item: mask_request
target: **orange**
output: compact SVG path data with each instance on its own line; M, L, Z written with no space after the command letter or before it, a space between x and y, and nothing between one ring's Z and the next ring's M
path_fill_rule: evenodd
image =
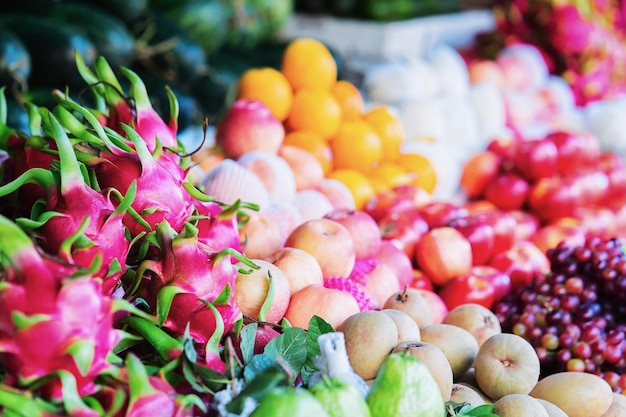
M352 169L338 169L330 173L328 177L338 180L345 184L350 191L353 197L356 209L362 209L368 200L374 197L375 193L375 189L373 188L365 174Z
M316 133L325 139L332 137L337 131L341 122L341 108L333 96L329 91L306 89L302 89L295 93L291 111L287 119L287 125L290 130L306 130Z
M327 141L316 133L308 131L300 130L298 131L290 131L285 137L283 141L283 145L288 146L294 146L306 150L315 156L322 166L325 175L328 175L332 168L332 151Z
M383 145L383 159L392 160L396 158L400 152L400 146L404 141L406 136L404 127L398 117L386 106L377 106L365 112L363 119L370 124L380 137Z
M331 149L333 153L333 163L335 168L349 168L358 170L364 172L369 172L380 160L382 156L382 146L380 138L372 128L365 121L343 122L337 133L330 142Z
M411 173L405 168L397 163L391 162L383 162L371 171L370 181L377 193L380 192L387 191L397 186L409 184L413 182L416 176L415 174Z
M303 88L320 89L329 91L337 78L337 64L329 49L321 42L315 39L309 38L298 38L289 43L282 56L281 71L292 86L293 90L297 91Z
M282 122L286 119L290 111L293 100L293 92L289 83L283 74L274 68L268 67L262 68L252 68L245 71L239 79L237 87L237 99L241 98L258 100L264 103L270 110L275 117Z
M363 113L364 107L364 100L362 94L356 86L348 81L344 80L339 80L332 86L331 91L333 95L336 99L340 106L342 111L342 119L345 121L351 121L359 119Z
M405 168L416 175L415 179L413 183L432 194L437 184L437 176L436 171L429 159L422 155L414 153L400 153L396 161Z

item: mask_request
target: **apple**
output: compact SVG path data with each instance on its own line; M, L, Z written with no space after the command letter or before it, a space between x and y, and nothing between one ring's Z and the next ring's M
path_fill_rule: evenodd
M487 150L476 153L469 157L463 165L460 181L461 186L468 198L477 198L483 195L486 185L499 175L500 169L501 157L493 151Z
M342 182L333 178L325 178L318 187L317 190L324 194L328 200L335 209L355 209L355 203L354 198L349 188Z
M479 276L470 273L470 274L453 279L447 282L439 289L438 293L444 302L449 311L460 305L471 303L478 304L490 309L494 303L494 287L490 282Z
M410 288L421 289L432 291L434 291L434 286L430 279L425 273L418 269L413 269L413 277L412 281L408 284Z
M448 281L457 277L465 275L469 272L472 266L472 248L470 242L455 228L446 226L432 229L423 235L415 247L415 258L420 269L425 272L435 285L443 285Z
M271 203L260 211L261 214L277 226L280 232L281 238L281 245L283 245L288 235L299 225L303 222L298 208L291 202L269 202Z
M263 259L275 251L281 248L283 241L280 230L277 224L273 222L267 217L259 212L251 211L248 215L244 224L239 227L239 235L243 252L248 258L258 258Z
M339 222L350 232L354 242L356 259L372 258L379 252L382 239L381 233L378 225L374 218L363 210L347 209L334 209L323 217Z
M580 220L571 217L567 217L552 222L540 228L534 236L530 240L544 253L549 249L555 247L559 243L563 241L574 246L579 246L583 245L586 239L586 231L582 225Z
M281 146L285 135L283 124L275 118L267 106L259 100L239 99L230 106L227 113L218 123L216 127L215 138L216 144L228 157L236 159L249 151L260 150L276 154Z
M491 225L494 232L494 237L493 252L494 254L508 250L512 246L515 241L516 230L517 224L515 218L508 211L496 210L494 211L480 214L476 216L478 221Z
M486 265L478 265L471 268L470 275L477 276L489 282L494 287L493 302L496 303L503 299L511 290L511 279L509 275L492 266Z
M480 200L475 200L467 201L463 206L467 212L468 217L480 214L486 213L490 213L498 210L496 206L492 203L488 201L483 199L478 199Z
M520 140L514 137L498 137L491 140L487 145L486 150L490 151L494 153L504 160L501 162L505 164L511 163L516 148L520 141Z
M581 203L581 189L572 183L574 177L555 177L542 178L532 185L528 198L528 201L531 211L544 221L550 221L558 218L569 217L573 215L576 209Z
M571 179L572 187L578 188L580 193L580 199L581 203L587 206L590 206L599 204L606 199L606 196L610 188L610 181L609 177L606 173L599 170L595 170L572 174L570 177Z
M523 140L518 143L513 156L513 162L514 166L521 174L526 179L531 182L535 181L539 179L553 177L557 172L557 167L558 151L554 142L546 139L539 139L537 140Z
M334 209L331 203L324 194L316 189L303 189L296 192L294 197L291 201L298 211L301 222L305 222L309 220L320 218Z
M507 212L515 219L516 225L514 235L514 240L528 240L539 230L540 226L540 222L538 218L533 214L525 210L511 210Z
M531 284L537 274L547 274L550 270L550 264L544 252L540 249L531 241L518 241L508 250L494 255L489 264L491 266L503 272L509 276L511 281L511 288L516 289L525 287Z
M385 217L388 213L395 212L408 208L418 207L431 201L432 197L430 193L418 186L413 184L402 184L394 187L388 190L377 193L370 199L366 203L362 208L377 221Z
M472 248L472 259L473 265L481 265L486 263L492 256L495 242L495 235L493 227L489 224L482 220L480 216L458 218L450 222L450 226L459 231L469 242Z
M286 240L284 246L302 249L310 253L318 262L322 270L324 278L339 276L347 277L353 269L356 260L354 242L350 233L343 225L336 221L326 218L319 218L306 221L301 224L293 230Z
M283 317L288 307L290 300L290 293L289 282L286 276L278 267L267 261L260 259L249 259L259 267L258 269L253 269L241 262L237 263L238 272L235 281L234 296L236 304L238 305L243 315L256 319L273 323L278 323ZM273 300L269 309L265 317L261 317L261 310L262 306L269 294L270 286L270 276L273 289Z
M285 317L292 326L308 329L309 322L314 315L319 316L336 329L349 317L359 312L360 310L356 300L349 293L336 289L326 288L320 285L313 284L301 289L292 296Z
M510 172L499 175L491 181L486 184L484 191L484 198L488 201L492 203L498 208L502 210L516 210L523 207L529 193L530 185L525 179L514 173Z
M384 263L374 258L361 259L356 261L355 265L348 278L356 282L364 287L374 299L378 305L383 305L390 296L401 289L398 279L393 270Z
M448 226L451 220L467 216L467 210L463 207L451 202L445 201L434 201L423 205L418 208L419 212L426 221L430 229L438 227Z
M600 157L601 151L599 142L596 137L588 133L578 133L563 131L558 131L547 134L546 139L554 143L558 151L557 166L557 171L562 174L566 174L596 165Z
M296 190L295 177L293 172L287 162L277 154L259 150L255 150L246 152L237 159L238 163L256 174L261 180L265 186L269 194L272 201L289 201L294 197Z
M280 269L284 274L289 282L290 292L291 295L305 287L314 284L323 285L323 275L322 270L317 260L308 252L302 249L290 247L282 247L271 254L266 260L270 262Z
M609 239L614 236L614 226L616 222L616 215L614 211L605 207L594 206L592 207L581 207L577 208L573 216L579 220L580 220L580 226L584 229L586 237L599 237L603 239Z
M324 180L324 171L322 165L314 155L304 149L291 145L282 145L278 151L278 155L284 159L290 167L294 175L296 186L296 190L315 189L319 188L322 184Z
M378 221L378 226L383 240L391 241L399 247L413 260L414 251L415 245L428 230L429 228L428 224L417 207L414 207L403 210L390 212Z
M389 240L382 240L379 250L375 257L378 260L389 266L397 277L399 286L403 288L405 285L409 285L413 279L413 266L411 257L408 256L404 250Z

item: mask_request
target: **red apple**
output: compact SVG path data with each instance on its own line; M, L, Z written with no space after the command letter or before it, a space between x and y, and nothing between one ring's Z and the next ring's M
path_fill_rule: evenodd
M383 240L391 241L399 247L413 260L414 249L415 245L428 230L428 225L418 208L414 207L403 210L390 212L378 221L378 226Z
M276 154L281 146L285 135L283 124L275 118L267 106L259 100L239 99L230 106L227 113L219 122L216 128L215 139L217 144L228 157L236 159L247 152L255 150L261 150Z
M513 156L513 162L516 169L529 181L535 181L541 178L553 177L557 171L557 163L558 153L556 145L552 141L544 139L539 140L524 140L519 142Z
M463 235L469 242L472 248L472 255L473 265L481 265L486 263L492 256L494 247L495 235L493 227L489 224L482 220L480 216L471 216L453 220L449 225L463 234Z
M586 235L585 230L582 226L580 220L571 217L567 217L555 221L540 228L537 232L530 240L544 253L549 249L554 247L559 243L564 241L574 246L579 246L583 245L586 239Z
M545 138L551 141L556 145L558 153L557 164L557 172L565 174L581 170L581 169L591 167L596 164L600 156L601 151L599 141L593 135L586 133L577 133L562 131L557 131L547 135Z
M510 172L499 175L485 186L484 195L485 199L491 202L498 208L502 210L516 210L522 208L526 201L530 187L527 181L523 178L515 173Z
M516 220L516 225L514 235L514 240L527 240L531 238L539 229L540 225L540 221L535 215L524 210L512 210L507 212Z
M413 279L413 269L412 258L407 255L404 250L389 240L383 240L379 250L375 257L375 258L384 263L392 269L398 280L400 287L403 287L410 284Z
M472 248L470 242L457 230L448 226L435 228L424 234L415 247L415 258L419 267L432 281L436 285L443 285L448 281L468 273L472 266Z
M317 260L308 252L302 249L290 247L282 247L265 259L279 268L284 274L289 282L290 292L291 295L303 288L309 285L314 284L323 285L323 272Z
M431 195L421 187L411 184L404 184L392 188L392 189L380 192L366 202L362 210L370 214L377 222L391 212L397 212L407 208L412 208L420 206L432 200Z
M434 201L423 205L418 208L419 212L426 221L429 227L432 228L447 226L454 219L467 216L467 210L463 207L448 201Z
M496 206L492 203L486 200L483 199L479 200L474 200L466 202L463 206L467 211L469 217L479 214L488 213L498 210Z
M572 216L577 208L581 203L581 189L572 183L572 177L555 177L542 178L535 183L531 188L528 198L529 205L532 212L544 221L550 221L559 218Z
M308 329L309 322L314 315L319 316L327 322L335 329L339 327L347 318L359 312L359 306L353 296L346 292L336 289L325 288L324 286L314 284L306 287L300 290L293 295L286 313L285 317L292 326Z
M490 212L481 214L476 216L479 221L489 224L493 229L494 235L493 255L507 250L512 246L515 241L516 228L517 224L515 218L508 212L500 210Z
M325 215L324 217L338 222L344 226L350 233L354 242L356 260L361 259L374 257L379 251L382 239L380 229L375 219L363 210L345 209L335 209Z
M489 265L503 272L509 276L511 280L511 288L516 289L525 287L532 283L536 274L545 274L549 272L550 266L548 259L544 252L540 249L531 241L517 241L509 250L494 255Z
M599 237L603 239L608 239L614 236L614 226L616 222L616 215L614 211L608 208L595 206L597 207L579 207L576 211L574 215L580 222L581 227L585 230L586 237Z
M348 276L354 267L355 259L355 249L352 236L348 230L341 224L333 220L325 218L319 218L307 221L301 224L295 229L291 233L286 240L284 246L302 249L310 253L318 262L322 270L324 279L335 276Z
M501 157L494 152L486 150L473 154L464 164L462 170L460 181L461 186L468 198L477 198L483 195L486 185L492 181L500 172Z
M511 280L510 276L494 267L486 265L481 265L479 266L474 266L470 272L470 275L478 276L490 283L494 289L494 303L499 301L511 291Z
M283 317L288 307L290 300L290 294L289 281L281 270L270 262L259 259L250 259L260 268L252 269L240 261L237 265L239 271L236 277L234 292L234 297L237 304L243 314L252 318L273 323L278 323ZM273 299L265 317L260 317L262 305L268 297L270 286L270 275L272 280L271 283L274 289Z
M422 289L431 291L435 291L433 285L429 277L420 270L414 268L413 273L413 278L409 285L409 287L417 289Z
M464 276L458 277L445 283L438 293L446 305L449 311L463 304L478 304L490 309L494 303L494 288L492 284L482 277L472 274Z

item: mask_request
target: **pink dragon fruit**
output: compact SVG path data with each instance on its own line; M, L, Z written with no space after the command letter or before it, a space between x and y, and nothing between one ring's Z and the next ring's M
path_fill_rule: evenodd
M87 83L93 86L106 102L109 111L106 125L123 135L122 125L130 125L144 140L150 152L154 152L160 142L161 146L171 148L178 148L177 132L178 126L178 103L171 90L167 90L170 107L170 123L165 123L152 106L144 83L136 73L127 68L120 69L123 74L130 82L130 90L128 96L124 96L122 88L113 71L104 57L97 58L94 64L96 75L87 67L81 57L77 54L76 61L80 74Z
M19 220L22 224L35 229L46 251L70 263L83 268L94 268L94 276L103 279L103 291L110 295L125 270L126 260L129 248L129 243L125 236L122 219L134 196L134 186L126 190L127 196L117 208L111 201L110 190L100 191L95 190L86 183L70 140L58 120L48 110L42 109L43 130L55 139L58 150L60 167L58 170L37 168L30 169L13 181L0 187L0 195L10 194L26 183L32 182L44 186L48 191L45 210L32 220Z
M4 217L0 217L0 248L5 264L6 278L0 287L0 360L7 373L4 382L19 386L28 385L44 377L53 377L39 390L54 398L60 398L64 389L61 378L53 376L63 372L72 376L80 395L90 394L95 391L94 378L108 368L107 357L120 339L119 331L113 328L114 303L110 298L102 295L101 282L89 276L63 276L58 273L66 270L64 265L56 269L51 261L44 261L33 242L16 224Z
M229 247L217 252L198 240L198 230L190 223L186 223L183 231L177 234L166 221L157 226L156 230L161 252L160 258L156 260L149 259L142 262L137 269L138 279L144 280L139 284L141 291L139 295L145 298L149 304L156 307L156 314L161 323L176 334L183 335L187 330L194 341L205 346L206 361L214 364L212 368L220 372L225 369L222 360L216 357L216 344L222 336L224 329L229 329L242 315L234 300L234 287L237 270L231 259L234 256L253 266L256 266ZM217 342L214 334L218 336Z

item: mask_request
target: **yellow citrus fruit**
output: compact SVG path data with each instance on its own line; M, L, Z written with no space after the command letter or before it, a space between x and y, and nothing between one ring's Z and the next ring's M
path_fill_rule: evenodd
M362 116L364 109L364 100L362 94L356 86L350 82L345 80L339 80L331 87L331 92L336 99L340 106L342 111L342 119L345 121L353 121L358 119Z
M397 163L386 161L381 163L371 171L370 181L377 193L380 192L387 191L397 186L409 184L415 180L416 175L410 172L405 168Z
M291 111L287 119L287 125L290 130L307 130L318 134L325 139L332 137L337 131L341 122L341 108L333 96L329 91L308 89L302 89L295 93Z
M368 200L369 201L375 194L375 190L364 173L358 171L353 169L336 169L329 174L327 178L332 178L342 182L350 191L353 197L356 209L362 209Z
M345 122L341 124L337 133L331 140L330 144L333 155L333 163L335 168L350 168L366 172L370 171L382 158L382 146L381 139L369 124L360 120L352 122Z
M435 169L429 159L422 155L414 153L400 153L396 160L398 164L402 166L409 171L415 174L414 184L426 190L427 192L432 193L437 185L437 174Z
M330 90L337 78L337 64L329 49L321 42L315 39L309 38L299 38L290 42L283 54L281 65L281 71L292 86L293 90L297 91L303 88Z
M332 169L333 159L331 148L326 140L317 133L302 130L288 132L283 141L283 145L290 146L294 146L308 151L316 157L322 166L325 175L328 175Z
M241 98L258 100L264 103L270 110L275 117L282 122L286 119L291 109L293 98L293 92L289 83L283 74L279 71L270 67L254 68L249 69L243 73L238 82L237 89L237 99Z
M400 147L406 138L405 129L398 117L393 113L389 107L385 106L377 106L367 111L363 116L363 119L370 124L380 137L383 145L383 158L389 160L395 159L400 152Z

